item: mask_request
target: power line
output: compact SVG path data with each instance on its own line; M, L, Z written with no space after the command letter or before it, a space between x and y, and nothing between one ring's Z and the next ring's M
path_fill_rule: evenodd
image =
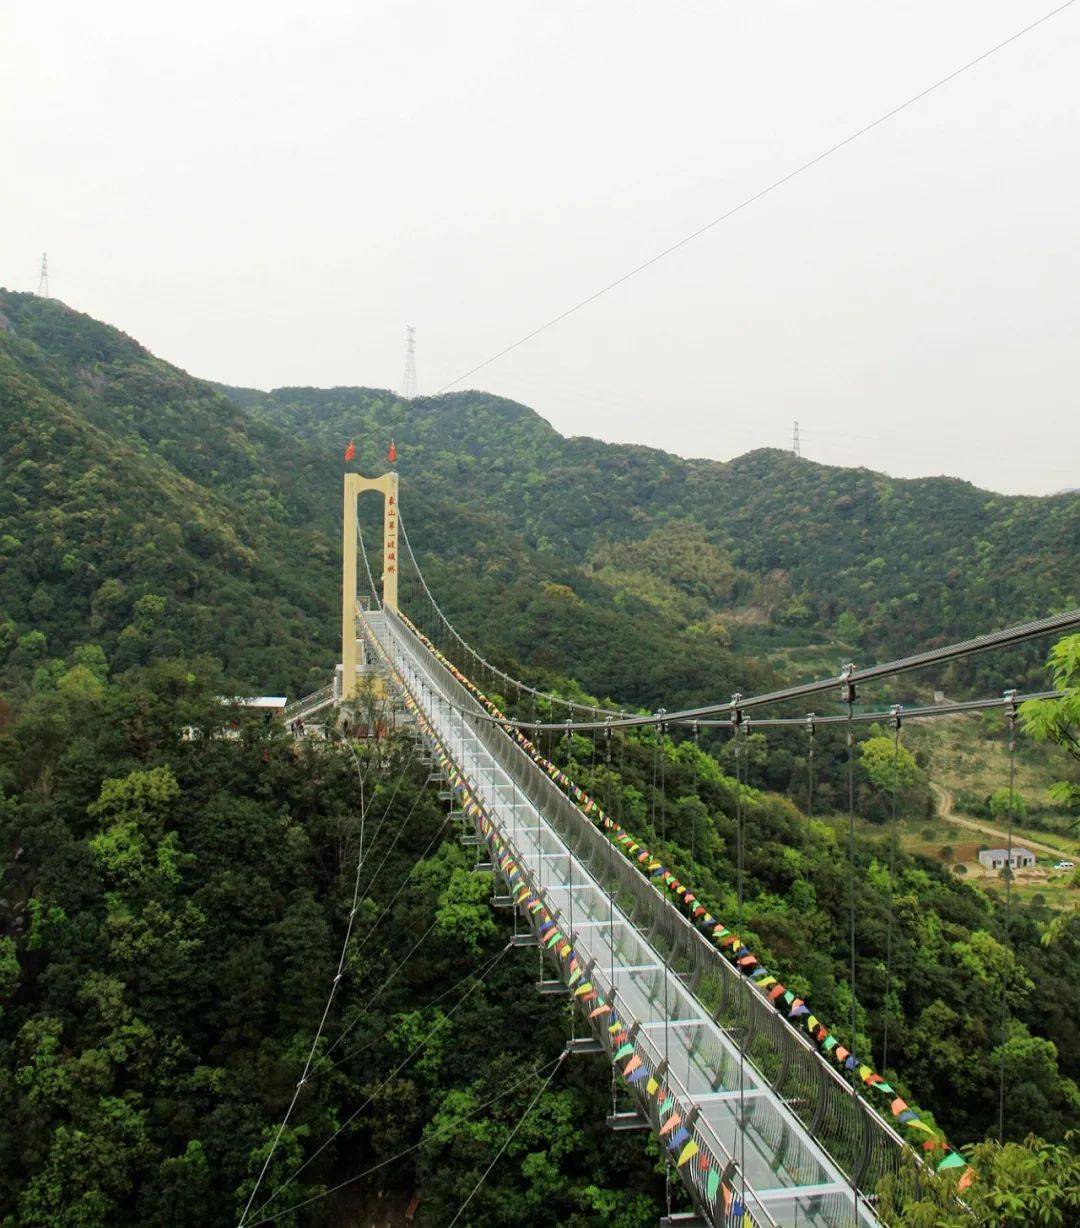
M680 249L894 117L1043 24L1072 5L1076 0L1066 1L965 63L753 194L745 198L729 209L545 322L493 355L464 372L439 388L435 395L439 395L495 362Z

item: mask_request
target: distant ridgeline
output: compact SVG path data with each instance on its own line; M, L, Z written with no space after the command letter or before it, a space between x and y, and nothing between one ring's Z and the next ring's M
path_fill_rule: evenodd
M1077 603L1080 578L1074 561L1080 545L1080 498L1075 493L1045 498L1000 496L952 478L899 480L872 471L824 466L777 450L757 450L728 463L682 459L650 448L563 437L532 410L500 398L473 391L405 402L388 392L358 388L283 388L266 396L262 411L277 424L329 448L344 438L394 435L400 445L403 499L418 491L454 503L462 492L531 545L576 565L586 560L593 576L612 586L624 603L653 609L679 623L709 627L718 614L737 626L747 621L810 629L856 643L865 654L889 653L925 641L956 638ZM416 545L427 557L455 558L458 523L421 523L414 513Z
M156 358L128 336L51 300L0 290L0 383L5 481L0 500L0 558L6 580L0 619L6 679L24 679L80 641L100 642L123 663L144 659L148 648L214 653L238 681L258 690L300 689L334 660L339 458L345 440L358 439L360 466L382 464L386 440L394 436L415 542L463 629L485 635L491 647L548 673L579 673L591 691L638 703L709 698L763 679L730 654L731 633L746 625L810 632L856 645L863 661L904 646L958 637L1077 602L1080 495L1006 498L953 479L898 480L864 470L832 468L769 449L726 463L681 459L656 449L563 438L535 412L499 397L469 392L405 402L390 392L363 388L234 390L194 378ZM672 645L671 626L694 631L692 666L681 641ZM608 647L616 635L642 649L630 662Z

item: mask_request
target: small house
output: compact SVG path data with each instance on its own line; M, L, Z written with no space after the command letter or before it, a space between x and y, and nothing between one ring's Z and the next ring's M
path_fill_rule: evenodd
M978 854L978 860L986 868L992 870L1002 870L1008 861L1013 869L1030 868L1036 864L1035 855L1028 849L1021 847L1012 848L1011 855L1007 849L1002 848L981 850Z

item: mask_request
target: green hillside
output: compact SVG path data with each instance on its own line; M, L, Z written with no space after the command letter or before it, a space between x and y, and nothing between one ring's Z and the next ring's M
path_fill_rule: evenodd
M324 684L337 655L341 446L355 435L368 473L397 437L405 521L440 601L480 648L539 682L649 706L723 697L776 680L758 655L780 646L822 658L849 647L875 654L970 633L1069 603L1076 580L1077 498L1004 499L947 479L908 483L760 451L725 465L560 436L528 408L476 393L408 403L372 389L233 391L187 376L119 332L52 301L0 291L0 850L0 1227L234 1225L295 1087L352 913L362 771L366 770L371 873L359 886L348 958L322 1045L344 1040L303 1093L265 1183L276 1190L307 1156L315 1160L270 1208L287 1227L387 1222L421 1195L415 1224L445 1226L533 1098L537 1106L471 1205L469 1223L488 1228L521 1222L636 1228L655 1223L665 1193L656 1144L605 1129L610 1073L598 1060L566 1065L546 1091L533 1071L557 1057L568 1031L565 1002L535 995L535 953L506 950L510 914L490 909L490 882L445 835L445 815L411 744L298 743L260 719L225 735L224 690L298 691ZM855 1005L855 1045L970 1154L980 1174L970 1205L1005 1228L1043 1220L1064 1227L1075 1208L1080 1008L1076 922L1044 943L1046 912L1018 892L1007 933L1001 899L961 880L942 859L888 850L890 740L867 729L852 769L860 824L853 866L835 816L847 789L842 734L822 732L814 774L815 820L802 812L810 775L802 734L749 733L741 788L726 740L658 739L650 729L617 740L618 777L589 738L549 739L550 753L743 934L744 939L842 1035ZM899 817L919 826L931 805L926 757L904 751ZM972 1222L948 1201L888 1220L911 1228ZM1010 1088L1005 1148L981 1141L995 1129L1001 1064ZM1004 664L1043 683L1042 644ZM847 936L852 895L859 935L854 990ZM357 1123L314 1152L361 1105ZM1002 1044L1000 1000L1006 986L1009 1017ZM377 509L370 500L361 515L374 535Z
M75 645L97 643L120 667L144 662L161 653L210 654L221 661L232 684L253 691L298 693L324 685L338 655L340 441L308 440L155 357L122 333L53 301L0 291L0 421L5 482L0 495L0 561L6 578L0 602L0 685L16 696L29 685L47 686ZM420 538L444 551L443 567L434 569L449 601L493 651L516 654L545 674L577 671L587 687L631 702L657 705L666 694L690 702L726 693L740 680L764 681L762 669L737 667L724 642L674 634L656 610L620 605L617 591L551 550L529 543L497 514L450 486L436 481L410 489L410 518ZM368 506L364 516L374 536L376 508ZM619 645L638 646L629 658Z
M330 450L355 435L376 464L390 435L396 438L406 492L421 491L481 507L518 533L526 543L586 566L618 589L625 603L653 607L674 618L707 624L718 613L737 636L744 625L774 627L784 634L840 634L865 654L887 654L968 635L1080 602L1080 497L1074 494L1043 498L995 495L953 478L902 480L865 470L828 467L775 450L757 450L728 463L682 459L654 449L561 436L536 413L518 404L481 393L458 393L406 403L385 390L283 388L268 395L261 406L266 418ZM453 544L418 524L415 544L445 553Z

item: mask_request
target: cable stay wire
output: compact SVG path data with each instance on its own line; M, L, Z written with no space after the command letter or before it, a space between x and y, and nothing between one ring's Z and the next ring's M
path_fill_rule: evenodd
M581 701L572 701L553 693L540 690L508 674L488 661L463 638L448 618L435 598L417 561L399 509L398 520L399 533L415 570L423 591L439 619L457 642L480 665L519 690L552 703L557 703L572 710L587 711L606 716L622 716L622 712Z
M1066 0L1057 6L843 138L712 219L546 321L513 342L439 387L433 395L440 395L509 354L699 238L755 203L882 125L1050 20L1073 5L1076 0Z
M446 1228L452 1228L456 1224L499 1160L557 1074L568 1054L568 1050L564 1050L555 1063L554 1067L503 1142L487 1167Z
M441 1138L423 1137L415 1143L404 1148L393 1155L321 1192L272 1215L250 1223L249 1228L256 1228L276 1221L322 1199L326 1198L392 1164L432 1142L445 1141ZM563 1060L562 1056L533 1069L470 1111L456 1118L449 1126L456 1126L475 1117L534 1078L538 1077Z
M381 601L376 587L371 569L358 511L355 515L357 533L364 569L367 577L375 608L381 608Z
M238 1228L243 1227L302 1090L305 1085L338 988L342 980L344 965L358 907L360 877L366 854L361 839L355 870L351 905L348 917L345 935L341 945L336 974L333 978L320 1020L307 1055L301 1076L294 1089L288 1106L279 1124L271 1145L239 1221ZM364 780L361 776L361 821L363 825L367 807L367 796L364 789Z
M417 746L412 744L398 772L393 790L382 811L369 842L369 849L374 849L382 829L404 781L416 758ZM364 896L369 892L393 846L393 843L363 889ZM375 787L376 788L381 784L390 762L388 757ZM395 845L412 812L411 808L394 841ZM418 793L412 808L422 794Z
M412 803L381 860L364 887L362 895L366 897L369 893L401 837L424 793L422 789L417 791ZM412 754L409 761L400 773L393 794L389 800L371 841L371 847L374 848L378 835L388 816L406 773L411 764Z
M411 763L415 750L411 751L399 774L395 788L366 850L363 837L368 807L388 769L389 759L382 764L379 776L369 794L365 788L368 772L361 773L355 750L345 737L357 771L361 795L361 833L354 880L352 898L345 935L340 950L336 974L334 978L300 1078L295 1087L289 1104L275 1134L274 1138L254 1187L238 1223L238 1228L245 1228L246 1218L267 1171L302 1090L308 1080L314 1058L339 986L343 978L345 962L358 910L360 895L360 877L370 851L374 847L383 823ZM375 880L386 859L387 853L364 889L365 895Z
M265 1208L307 1168L359 1115L390 1082L435 1036L454 1016L457 1011L484 981L511 948L512 944L508 942L503 948L483 963L479 972L467 974L462 980L471 979L471 985L441 1019L437 1020L424 1037L365 1098L363 1102L344 1119L327 1139L281 1183L275 1188L257 1210L256 1214L261 1215ZM254 1228L249 1224L244 1228Z
M439 826L419 858L411 866L392 897L384 907L359 944L354 948L353 957L358 957L382 921L389 913L419 866L425 859L436 842L443 834L451 818L448 814ZM321 1056L321 1061L326 1061L334 1050L351 1030L370 1006L385 989L413 954L434 929L436 922L432 922L421 938L414 945L392 973L372 996L350 1024L343 1031ZM415 800L409 816L417 803ZM329 1066L338 1065L331 1062Z
M344 1028L339 1036L320 1056L320 1060L324 1065L316 1068L312 1074L316 1075L336 1067L370 1048L374 1041L352 1050L333 1061L329 1060L331 1054L389 987L414 954L434 931L438 923L437 917L429 925L425 931L380 985L361 1006L351 1022ZM434 1005L439 999L435 999L427 1005Z

